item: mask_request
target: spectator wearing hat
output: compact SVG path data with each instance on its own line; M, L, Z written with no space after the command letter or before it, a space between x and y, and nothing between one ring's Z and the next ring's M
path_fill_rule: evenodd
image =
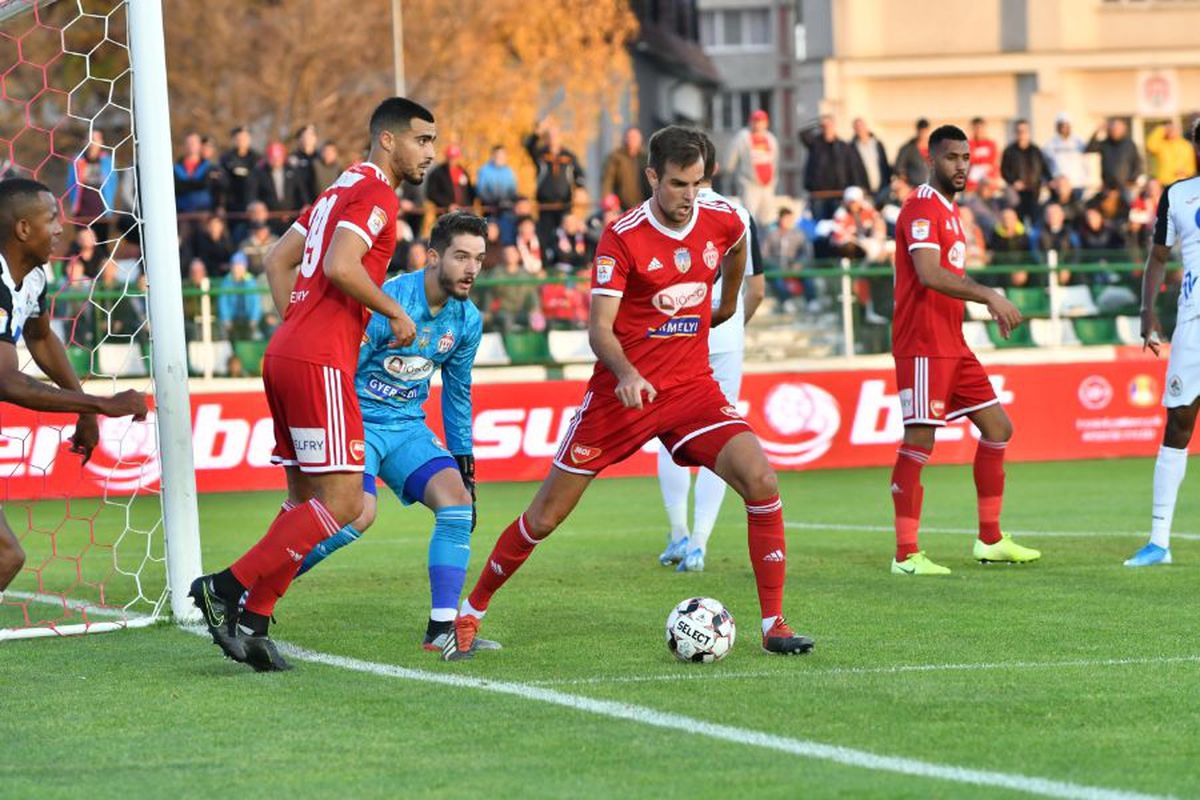
M892 172L883 144L876 138L864 119L860 117L853 120L854 135L850 143L852 169L851 184L863 187L870 197L879 202L889 190Z
M1070 117L1064 112L1060 112L1055 119L1055 134L1044 146L1043 151L1051 166L1053 177L1065 176L1072 187L1078 190L1087 183L1088 178L1085 157L1085 144L1081 138L1073 134Z
M843 192L854 181L856 166L851 146L836 137L836 121L832 115L827 114L800 130L799 137L808 152L804 175L805 188L809 192L810 202L814 219L822 220L831 218L841 203ZM865 171L857 176L865 182Z
M1147 137L1145 144L1147 152L1155 159L1154 177L1165 187L1176 181L1196 175L1196 159L1193 145L1182 137L1179 124L1173 119L1154 129Z
M985 179L996 181L1000 176L999 158L1000 151L996 142L988 136L986 120L977 116L971 120L971 136L969 140L970 154L970 167L968 172L966 188L968 192L975 190L981 180Z
M239 252L234 254L230 263L230 271L220 282L220 292L217 303L217 316L226 337L232 341L239 341L259 338L257 327L262 315L262 308L260 298L257 292L258 285L254 277L249 272L245 255Z
M619 198L614 194L604 195L601 201L600 209L590 216L587 221L587 234L593 250L598 243L604 229L622 215L621 203Z
M1043 152L1032 143L1029 123L1023 119L1018 119L1015 124L1015 140L1005 148L1001 163L1001 176L1018 195L1017 211L1022 220L1033 222L1039 217L1039 199L1043 185L1051 180L1051 168Z
M281 142L272 142L267 148L265 162L254 172L254 199L263 203L272 214L271 229L277 235L281 236L291 224L297 213L306 205L304 181L293 167L289 166L286 147Z
M616 194L624 211L640 204L650 196L651 190L645 174L647 163L647 154L643 146L643 135L637 127L630 127L625 131L622 145L611 152L605 162L601 180L601 195Z
M427 177L426 190L426 197L429 202L433 203L439 214L471 206L475 196L474 189L468 173L462 165L460 146L451 143L445 150L445 161L432 169Z
M747 127L738 132L733 140L724 171L734 181L743 206L757 219L768 220L774 212L774 199L778 177L779 146L776 138L769 128L769 116L765 110L756 110L750 116Z
M925 118L919 118L916 122L914 137L907 141L898 152L894 168L894 172L902 176L910 185L915 187L926 182L928 178L928 157L929 153L928 142L931 132L930 122Z
M833 215L829 241L831 254L837 257L880 261L886 258L886 223L866 198L864 190L857 186L850 186L844 190L840 206Z

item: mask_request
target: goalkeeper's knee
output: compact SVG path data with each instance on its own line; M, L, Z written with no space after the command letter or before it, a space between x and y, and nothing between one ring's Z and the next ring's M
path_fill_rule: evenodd
M299 577L311 569L334 552L339 549L358 540L362 534L350 525L346 525L337 532L316 545L306 556L295 577Z

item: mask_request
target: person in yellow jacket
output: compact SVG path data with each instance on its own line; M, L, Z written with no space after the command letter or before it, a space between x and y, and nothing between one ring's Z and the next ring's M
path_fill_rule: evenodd
M1182 137L1180 127L1175 121L1170 121L1154 129L1146 138L1146 151L1155 157L1156 167L1154 175L1165 187L1178 180L1191 177L1196 174L1196 155L1192 144Z

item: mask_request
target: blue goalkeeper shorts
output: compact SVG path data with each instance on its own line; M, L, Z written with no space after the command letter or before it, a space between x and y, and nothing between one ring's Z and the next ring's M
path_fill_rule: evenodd
M444 469L457 469L457 463L439 439L424 423L415 422L400 429L382 430L365 426L365 467L364 486L368 492L374 493L374 477L380 478L396 495L404 505L422 502L427 482L436 474Z

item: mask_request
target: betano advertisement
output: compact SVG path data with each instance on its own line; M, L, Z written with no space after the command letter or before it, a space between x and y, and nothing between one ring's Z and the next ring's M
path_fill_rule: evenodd
M1159 403L1165 372L1165 361L1120 360L1097 363L989 366L995 389L1014 421L1016 433L1008 451L1008 459L1029 461L1153 455L1160 441L1164 415ZM741 406L776 468L797 470L890 465L902 433L900 404L891 369L746 375ZM157 489L161 473L150 423L131 424L129 420L102 420L101 443L87 466L63 444L71 433L70 417L35 413L7 405L0 408L0 471L6 500L127 494ZM475 387L474 435L480 480L541 480L583 393L582 382L559 381L534 384L482 384ZM193 450L199 492L283 488L283 471L268 463L274 436L264 396L258 392L193 394ZM939 431L934 463L968 462L974 454L974 431L965 420ZM604 474L629 476L654 474L653 446ZM436 392L431 405L433 430L441 431Z

